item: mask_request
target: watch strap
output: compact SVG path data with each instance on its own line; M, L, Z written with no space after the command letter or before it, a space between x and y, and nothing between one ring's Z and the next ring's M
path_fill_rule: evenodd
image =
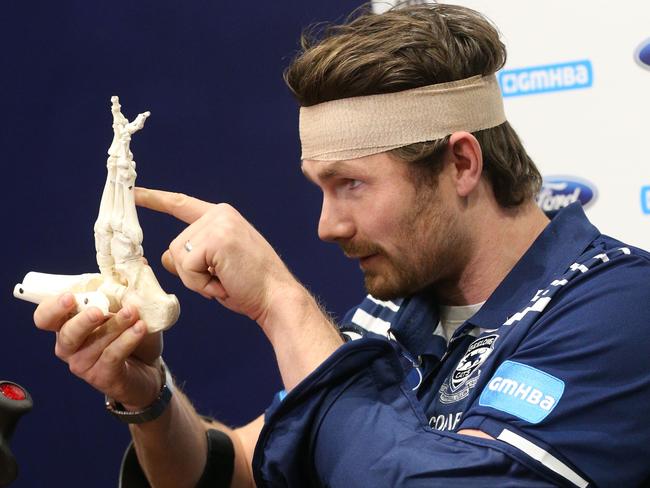
M131 424L137 424L151 421L159 417L165 410L171 400L173 389L173 380L169 371L161 357L160 362L163 383L159 395L150 405L142 410L134 411L126 410L123 405L107 396L105 398L105 405L107 410L114 416L123 422Z

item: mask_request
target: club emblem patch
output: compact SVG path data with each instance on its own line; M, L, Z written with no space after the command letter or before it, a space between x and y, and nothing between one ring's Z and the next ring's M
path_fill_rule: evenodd
M462 387L472 375L485 361L493 351L494 345L499 336L495 333L484 337L480 337L470 344L467 351L461 359L455 369L451 377L450 382L451 390L455 391Z

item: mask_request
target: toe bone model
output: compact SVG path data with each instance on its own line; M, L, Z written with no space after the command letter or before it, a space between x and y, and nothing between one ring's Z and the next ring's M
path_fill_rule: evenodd
M134 189L136 176L135 163L130 147L131 136L142 128L150 112L141 113L131 122L122 114L118 96L111 97L114 137L108 152L107 168L108 172L100 204L99 214L94 226L95 246L99 273L88 273L76 275L61 275L36 272L29 272L14 289L14 297L39 304L45 298L55 296L67 291L73 293L77 304L77 312L92 306L100 308L105 315L116 312L127 304L137 309L149 332L155 332L167 329L177 321L180 313L180 305L175 295L164 293L152 270L143 259L143 233L138 220L134 199Z

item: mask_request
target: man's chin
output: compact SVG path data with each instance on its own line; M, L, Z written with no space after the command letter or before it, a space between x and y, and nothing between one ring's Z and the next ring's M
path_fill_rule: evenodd
M414 280L402 279L401 281L397 276L393 275L394 281L389 281L385 275L364 273L364 284L367 292L375 298L383 301L406 297L430 288L432 285L429 283L424 283Z
M366 291L375 298L383 301L392 300L403 297L409 294L407 290L388 283L377 283L376 277L374 278L367 277L364 279Z

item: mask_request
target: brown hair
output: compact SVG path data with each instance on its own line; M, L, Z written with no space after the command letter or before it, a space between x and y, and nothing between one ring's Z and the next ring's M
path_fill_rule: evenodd
M481 14L465 7L440 4L429 4L392 9L382 14L373 14L368 5L356 10L343 25L317 25L307 29L301 37L301 50L284 73L285 81L301 105L308 106L344 98L394 92L481 75L491 75L505 65L506 50L494 25ZM506 122L496 127L474 132L483 152L484 173L491 183L497 201L503 207L514 207L534 197L541 185L541 176L510 124ZM441 169L442 158L449 141L447 137L439 140L413 144L393 150L392 154L410 163L421 178L423 171L435 178Z

